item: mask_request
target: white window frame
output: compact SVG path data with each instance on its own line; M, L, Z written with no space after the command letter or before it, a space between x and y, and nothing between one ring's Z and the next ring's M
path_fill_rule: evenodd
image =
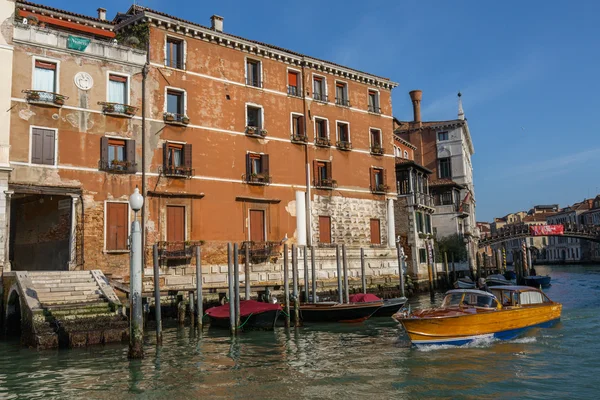
M302 98L302 93L304 81L303 83L302 78L302 71L297 69L288 67L287 69L286 76L287 85L286 86L286 93L288 92L289 82L289 71L292 71L296 73L298 77L297 82L298 80L298 92L297 96Z
M304 114L303 113L291 112L290 115L290 136L293 136L293 130L294 126L293 122L294 116L298 116L304 118ZM302 132L298 134L304 134L304 132ZM304 123L305 129L306 131L306 126Z
M350 122L342 120L336 120L335 126L336 132L336 143L341 140L339 138L338 124L341 123L346 124L348 128L348 143L352 143L351 137Z
M337 83L341 83L344 84L345 89L345 93L347 97L348 104L350 104L351 105L350 100L349 85L347 81L344 81L339 79L335 79L335 83L334 81L335 87L335 95L336 99L334 99L336 105L338 105L337 102ZM350 107L350 106L342 105L340 106L346 107Z
M169 86L165 86L164 91L164 104L163 113L167 113L167 94L169 90L180 92L183 94L183 102L184 104L183 115L188 116L187 109L187 93L185 89Z
M176 70L180 70L178 68L167 66L167 46L169 38L177 40L182 42L183 51L182 66L182 70L186 70L187 62L187 43L185 38L174 35L169 34L165 34L165 37L163 51L163 63L164 67Z
M176 204L165 204L165 209L164 207L165 213L164 215L165 219L165 228L167 228L163 230L163 236L165 243L167 240L168 224L167 211L167 207L171 206L176 207L183 207L184 209L184 241L190 240L188 238L188 208L186 205ZM178 143L180 142L169 141L169 143Z
M28 165L31 166L46 168L57 168L58 164L58 159L57 161L58 153L58 128L47 127L35 125L30 125L29 130L29 148L28 161ZM54 131L55 136L54 151L54 164L52 165L32 163L32 133L34 128L41 129L50 130Z
M257 211L262 211L263 213L263 219L264 235L265 241L268 241L267 216L267 211L266 209L256 208L248 208L247 218L248 224L247 222L248 228L248 241L252 240L251 239L251 221L250 214L252 210ZM253 153L256 154L258 153Z
M314 116L313 119L313 134L316 141L317 136L316 127L316 121L317 119L326 121L327 133L327 139L331 141L330 128L329 122L328 118L318 116ZM336 130L337 132L337 128L336 126Z
M110 79L110 75L121 76L119 77L124 77L127 79L126 86L126 92L127 96L126 101L126 105L131 105L131 94L130 90L131 75L126 73L111 71L107 71L106 74L106 100L108 103L110 98L109 95Z
M37 56L33 56L32 59L31 82L30 88L33 89L34 84L35 68L35 63L37 60L50 63L56 64L55 77L55 93L60 93L60 60L51 58Z
M373 145L372 140L371 130L377 130L379 133L379 135L382 148L383 146L383 138L382 129L380 128L373 127L369 127L369 141L370 147L371 149Z
M244 128L248 126L248 113L247 115L248 110L248 106L250 106L256 108L260 108L261 112L261 124L262 126L258 128L261 129L265 129L266 131L265 124L264 111L264 107L261 105L254 103L250 102L246 102L244 110L245 114L244 113L245 121L245 126Z
M380 92L378 89L369 87L367 89L367 111L369 107L369 92L376 92L377 94L377 108L378 106L380 110L381 108L381 99ZM379 114L381 113L374 110L375 111L369 111L370 113Z
M312 96L310 96L310 99L314 101L323 102L328 104L329 100L325 101L321 100L316 100L314 97L314 79L315 77L319 77L323 79L323 83L325 91L324 95L328 100L328 90L327 77L324 75L313 73L312 74L311 83L312 85L311 90Z
M127 230L128 238L131 234L131 216L132 210L127 200L104 200L104 233L103 248L103 252L108 254L112 254L129 253L131 249L119 250L107 250L106 246L107 242L107 214L108 208L107 203L123 203L127 204L128 211L127 215L128 217L127 226Z
M245 56L244 61L244 69L245 73L244 78L244 84L245 86L259 89L263 89L264 87L263 70L263 61L257 58ZM259 86L255 86L251 85L248 84L248 60L257 62L259 65L259 75L260 77Z
M404 150L403 153L405 159L409 159L409 154L407 150Z

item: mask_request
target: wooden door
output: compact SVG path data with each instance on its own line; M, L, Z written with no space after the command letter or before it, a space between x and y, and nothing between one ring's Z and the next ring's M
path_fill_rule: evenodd
M167 206L167 242L185 242L185 207L181 206Z
M322 243L331 243L331 218L328 216L319 216L319 242Z
M372 219L370 220L371 240L371 244L377 244L377 245L381 244L380 224L380 220L378 219Z
M250 240L254 242L262 242L266 241L265 234L265 225L264 210L250 210Z

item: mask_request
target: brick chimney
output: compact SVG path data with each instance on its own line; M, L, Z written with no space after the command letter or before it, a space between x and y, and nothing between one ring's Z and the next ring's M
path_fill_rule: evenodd
M98 15L98 19L102 20L106 20L106 9L104 8L98 8L97 11Z
M220 16L216 15L212 15L214 16L211 16L211 29L212 29L218 32L223 32L223 24L224 18Z
M413 122L418 123L422 122L421 121L421 114L420 105L422 97L422 91L420 90L414 90L409 92L409 94L411 98L413 106L413 112L414 116L413 118Z

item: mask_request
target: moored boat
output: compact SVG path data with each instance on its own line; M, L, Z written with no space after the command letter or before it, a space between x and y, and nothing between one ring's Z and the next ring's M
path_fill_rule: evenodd
M281 304L266 303L253 300L244 300L240 302L240 325L243 330L273 330L281 309ZM209 308L206 312L210 320L211 326L230 329L230 319L229 304L225 304L220 306Z
M525 279L525 283L526 285L539 288L540 287L545 288L551 286L551 277L547 275L542 275L544 276L528 276L523 279Z
M372 314L371 317L389 317L393 315L399 311L404 305L407 301L406 297L393 298L389 299L381 299L373 294L364 294L354 294L349 297L350 303L372 303L379 302L383 301L383 305Z
M470 277L466 276L467 277L460 278L454 283L454 287L460 289L468 289L475 288L475 283Z
M527 329L536 326L546 326L560 319L562 304L551 301L541 290L528 286L500 286L491 288L492 293L471 289L456 289L447 292L441 307L416 311L408 315L399 313L394 316L404 327L413 345L417 346L446 344L451 345L462 345L478 339L494 338L506 340L514 338Z
M344 304L333 302L309 303L300 304L300 316L303 322L361 322L367 319L376 312L379 308L383 306L383 301L375 302L353 303Z
M491 287L492 286L502 286L513 285L517 282L509 280L503 275L501 274L494 274L487 277L486 278L486 284Z

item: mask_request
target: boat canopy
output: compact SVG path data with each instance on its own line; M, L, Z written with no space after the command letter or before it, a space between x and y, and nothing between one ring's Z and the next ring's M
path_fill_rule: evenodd
M495 295L491 293L474 289L458 289L454 290L451 290L447 292L442 304L442 308L448 307L465 306L470 306L488 308L498 308L499 303Z

